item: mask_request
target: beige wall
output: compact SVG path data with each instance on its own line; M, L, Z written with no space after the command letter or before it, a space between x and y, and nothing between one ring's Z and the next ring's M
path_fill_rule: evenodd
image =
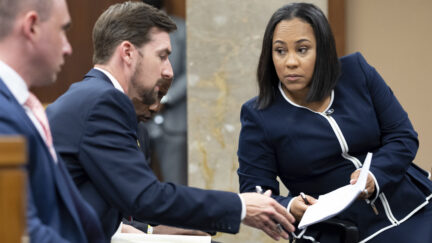
M416 130L419 134L420 146L415 162L425 169L430 170L432 166L432 77L432 26L432 0L414 0L410 1L402 0L346 0L347 36L346 53L361 51L371 65L375 67L391 87L408 114Z

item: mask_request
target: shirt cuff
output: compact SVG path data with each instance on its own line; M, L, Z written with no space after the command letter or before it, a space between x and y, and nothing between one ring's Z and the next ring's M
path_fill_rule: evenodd
M246 216L246 206L244 201L241 195L239 194L237 195L239 196L242 206L241 217L241 221L243 221L243 220Z
M294 196L290 201L287 206L287 212L290 213L290 209L291 205L293 202Z
M115 233L121 233L121 231L123 226L123 222L120 222L120 224L118 228Z

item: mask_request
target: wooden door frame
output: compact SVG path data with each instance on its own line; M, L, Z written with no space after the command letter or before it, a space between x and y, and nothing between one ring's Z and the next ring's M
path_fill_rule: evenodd
M346 24L345 13L345 0L328 0L328 17L335 39L337 52L339 56L343 56L345 55L346 37L346 33L345 28Z

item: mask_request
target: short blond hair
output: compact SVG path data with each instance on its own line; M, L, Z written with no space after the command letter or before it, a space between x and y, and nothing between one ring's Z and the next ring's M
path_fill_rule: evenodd
M0 40L8 35L12 29L14 23L17 16L21 11L30 10L35 10L38 14L42 22L47 19L48 19L51 14L52 4L52 0L0 0Z

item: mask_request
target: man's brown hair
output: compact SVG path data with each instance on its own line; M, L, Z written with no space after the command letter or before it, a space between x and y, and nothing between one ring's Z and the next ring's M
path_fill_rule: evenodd
M93 45L94 49L93 62L95 64L106 64L113 54L115 47L123 41L128 41L137 47L140 47L144 44L150 41L150 37L149 33L151 28L156 27L169 33L177 29L175 23L163 12L153 7L141 2L133 2L129 1L110 6L97 20L93 30Z

